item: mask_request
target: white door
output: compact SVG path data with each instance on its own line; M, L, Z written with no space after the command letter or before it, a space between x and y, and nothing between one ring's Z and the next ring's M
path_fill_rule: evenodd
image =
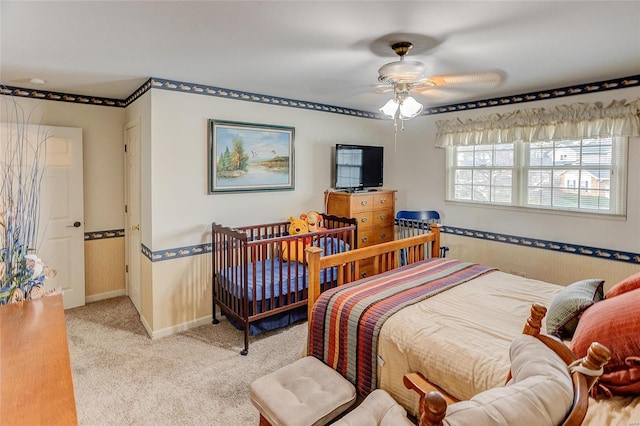
M56 275L45 282L47 288L61 289L63 294L64 309L85 305L84 244L83 170L82 129L45 126L49 137L46 142L46 162L40 196L40 225L37 254L45 264L57 271ZM29 131L37 131L36 127L30 127Z
M126 228L125 232L126 280L127 294L138 311L141 315L141 258L140 207L140 121L137 120L126 125L124 130L125 150L125 203L126 207L125 222Z

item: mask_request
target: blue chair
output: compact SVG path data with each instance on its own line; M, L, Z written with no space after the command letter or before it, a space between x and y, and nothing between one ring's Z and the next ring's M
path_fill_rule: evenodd
M431 224L440 224L440 214L436 211L415 211L401 210L396 213L396 219L395 221L398 238L405 238L422 234L429 232ZM440 249L440 257L442 258L446 257L446 252L449 251L449 247L443 246ZM401 251L400 256L401 265L405 265L405 254Z

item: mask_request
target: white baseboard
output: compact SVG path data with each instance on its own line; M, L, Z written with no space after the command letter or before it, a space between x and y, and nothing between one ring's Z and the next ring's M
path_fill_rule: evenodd
M89 303L116 297L123 296L125 295L125 290L124 289L120 290L119 290L88 296L85 297L85 303Z
M197 327L209 324L211 324L212 318L213 317L210 315L193 320L155 331L151 331L150 327L146 323L143 318L141 318L146 329L152 339L160 338L165 337Z
M165 337L197 327L204 325L211 324L212 320L211 314L194 320L179 324L159 330L154 331L150 325L142 315L139 315L140 320L149 336L153 339ZM89 303L97 301L126 295L125 290L119 290L115 291L85 297L85 303ZM220 318L219 309L217 310L218 318Z
M147 333L150 337L153 335L153 332L151 327L146 320L142 315L139 315L140 320L144 327Z

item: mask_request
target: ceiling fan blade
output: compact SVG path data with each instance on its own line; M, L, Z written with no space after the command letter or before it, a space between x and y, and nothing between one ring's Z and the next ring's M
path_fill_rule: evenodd
M467 98L473 94L468 90L458 88L454 88L450 87L433 87L427 90L417 91L411 91L419 100L423 101L427 104L434 102L438 102L449 101Z
M486 71L482 72L467 73L455 74L450 74L428 77L436 86L463 86L486 87L494 87L500 85L506 77L504 72L498 71Z
M383 83L378 83L373 86L376 93L389 93L394 91L394 86L389 84Z

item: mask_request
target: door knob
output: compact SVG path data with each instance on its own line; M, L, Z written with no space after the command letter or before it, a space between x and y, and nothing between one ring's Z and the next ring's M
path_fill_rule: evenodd
M81 226L81 222L80 221L76 221L72 224L74 225L66 226L67 227L74 227L76 228Z

